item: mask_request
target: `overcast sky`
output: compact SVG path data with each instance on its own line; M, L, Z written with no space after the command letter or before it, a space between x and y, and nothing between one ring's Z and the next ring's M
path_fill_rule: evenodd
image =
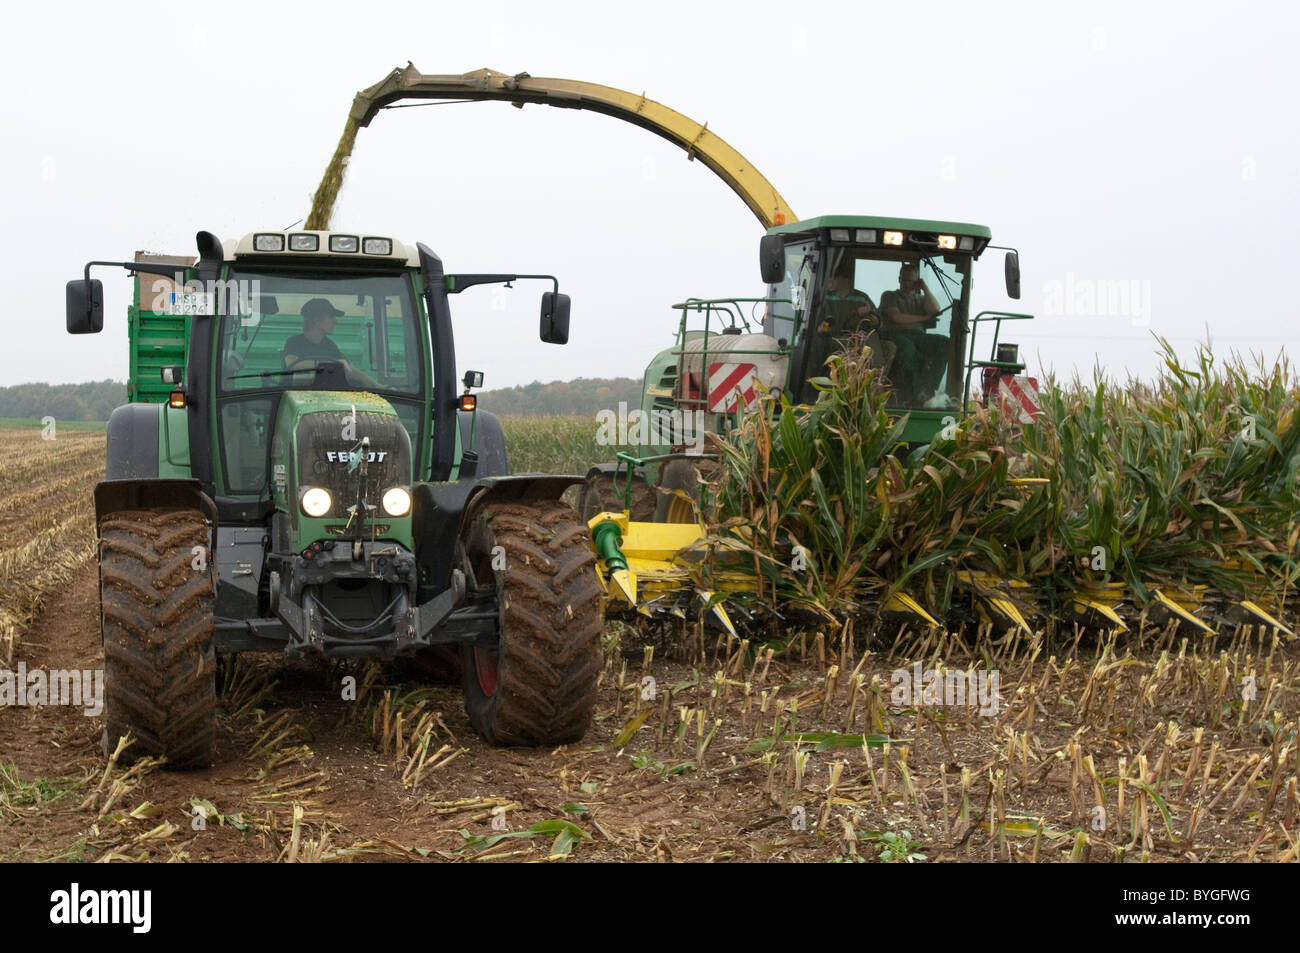
M1000 253L987 253L976 272L975 309L1010 308L1039 316L1013 334L1033 370L1149 376L1158 365L1153 331L1185 351L1201 340L1274 359L1295 340L1297 300L1288 290L1300 239L1300 154L1296 8L1290 4L966 2L845 4L555 3L413 3L5 5L0 79L7 129L0 156L7 346L0 350L0 385L127 377L126 276L104 269L107 322L98 338L64 333L64 284L90 259L128 260L136 249L188 255L201 228L227 238L303 219L355 93L410 60L425 74L481 69L583 80L640 92L710 127L775 183L799 217L852 213L947 219L987 224L996 242L1020 249L1025 295L1016 303L1003 296ZM761 295L756 254L763 227L719 178L663 139L607 116L546 107L480 103L384 111L360 134L333 226L430 244L451 271L552 272L573 299L572 343L562 349L536 340L540 283L521 283L501 297L482 287L453 299L459 368L484 370L489 388L582 376L640 376L651 354L671 343L676 302L689 297Z

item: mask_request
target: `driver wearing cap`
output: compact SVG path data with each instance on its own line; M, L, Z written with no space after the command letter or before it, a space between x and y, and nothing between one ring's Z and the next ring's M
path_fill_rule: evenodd
M378 388L379 383L345 359L338 346L329 336L337 328L338 320L345 313L333 307L327 299L318 297L308 300L301 309L304 326L303 333L290 338L284 344L283 367L289 371L311 369L323 362L336 362L342 365L347 376L361 381L364 386Z

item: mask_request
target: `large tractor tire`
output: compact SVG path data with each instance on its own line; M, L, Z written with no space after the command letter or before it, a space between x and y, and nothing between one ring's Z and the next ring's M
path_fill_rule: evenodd
M624 512L623 498L615 491L613 477L608 474L597 474L588 478L581 497L581 515L585 523L600 512ZM643 479L633 477L630 499L630 520L646 522L653 520L655 508L654 492ZM620 486L623 479L620 475Z
M700 499L699 477L707 479L718 469L716 461L709 459L675 459L666 463L661 470L659 482L656 487L656 500L653 521L659 523L694 523L698 521L695 507L671 491L682 491L698 506Z
M600 592L586 527L572 508L558 501L539 501L528 504L487 505L475 519L464 546L469 565L480 587L497 587L500 607L500 637L496 647L465 646L461 651L466 709L474 728L490 743L500 746L541 746L580 741L590 724L597 696L597 682L602 664L601 636L603 629Z
M175 506L153 509L115 512L100 521L100 579L105 681L105 745L110 755L121 736L130 733L137 740L122 755L127 762L146 756L164 758L171 768L203 767L212 763L215 739L216 670L213 640L214 569L205 520L198 511Z

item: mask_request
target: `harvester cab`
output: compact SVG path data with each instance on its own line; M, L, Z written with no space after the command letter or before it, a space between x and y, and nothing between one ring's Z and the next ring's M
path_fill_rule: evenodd
M992 235L986 227L965 223L838 215L773 226L760 242L760 269L769 294L762 330L790 348L791 360L788 395L792 403L816 400L812 379L824 375L826 360L856 334L872 351L872 359L888 389L890 412L907 418L903 436L910 445L930 443L941 430L969 411L971 375L981 370L979 400L985 400L1000 387L1026 393L1023 407L1032 407L1036 385L1024 376L1015 345L997 344L1002 321L1027 319L1031 316L993 311L969 317L974 264L988 247ZM996 324L991 360L976 360L974 328L988 321ZM1008 251L1004 272L1008 297L1019 298L1019 264L1015 251Z
M179 766L208 763L213 749L214 655L258 650L338 658L398 656L452 649L459 657L473 726L496 744L549 744L581 738L590 719L600 655L600 597L593 574L572 569L592 561L584 525L559 497L581 477L510 475L504 437L496 417L476 408L471 387L483 384L476 370L457 381L449 299L476 285L537 277L553 287L542 295L540 338L547 343L567 343L570 302L551 275L447 274L434 251L385 237L324 231L267 231L224 242L200 231L197 259L137 255L133 262L92 262L67 290L69 332L97 332L103 327L102 289L90 266L118 265L135 274L135 298L129 312L131 402L114 411L107 427L107 479L95 488L106 677L106 746L129 732L137 739L132 753L163 756Z

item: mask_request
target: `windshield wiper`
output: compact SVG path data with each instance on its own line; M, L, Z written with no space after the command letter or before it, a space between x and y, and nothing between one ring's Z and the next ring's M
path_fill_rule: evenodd
M939 280L939 285L948 299L948 305L941 310L940 314L953 307L956 299L960 297L960 285L953 279L936 266L930 256L926 256L922 260ZM957 295L954 296L949 287L953 284L958 284Z
M256 379L269 376L280 376L311 372L319 373L325 369L319 365L308 368L303 368L291 370L266 371L247 374L242 374L224 378L228 380L249 379Z

